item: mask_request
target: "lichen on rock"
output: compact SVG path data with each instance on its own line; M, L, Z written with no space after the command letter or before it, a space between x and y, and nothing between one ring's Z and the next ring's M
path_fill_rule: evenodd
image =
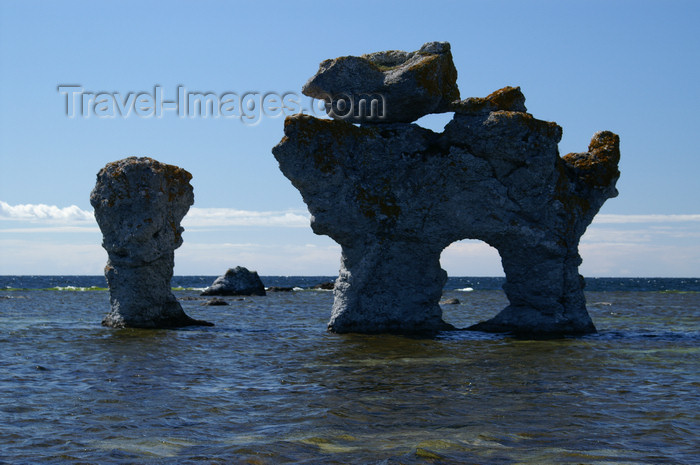
M207 322L193 319L187 316L170 290L174 264L174 252L183 242L180 223L194 201L193 190L190 184L191 174L179 167L162 163L147 157L131 157L107 164L98 174L96 184L91 194L90 201L95 211L95 216L103 235L103 246L109 255L105 271L110 293L111 312L103 319L103 325L113 327L165 328L195 325L212 325Z
M484 98L472 98L449 104L454 117L441 134L404 122L362 124L362 128L342 120L320 120L303 114L287 117L284 138L272 151L283 173L301 193L310 211L313 232L330 236L342 246L340 273L334 288L334 301L329 329L336 332L431 332L452 328L443 321L439 301L446 276L439 263L441 251L457 239L480 239L499 250L506 276L504 288L511 305L490 320L474 325L471 329L542 336L591 333L596 330L585 308L584 281L577 271L581 261L578 251L578 241L606 199L617 196L619 138L608 130L595 134L587 152L559 157L558 146L562 131L556 123L538 120L525 110L525 98L518 87L505 87ZM363 91L363 80L339 67L336 81L348 87L333 90ZM406 52L379 52L374 61L385 67L403 66ZM438 73L431 77L438 82L444 77ZM321 70L332 68L333 63L329 61ZM414 85L418 95L424 87Z

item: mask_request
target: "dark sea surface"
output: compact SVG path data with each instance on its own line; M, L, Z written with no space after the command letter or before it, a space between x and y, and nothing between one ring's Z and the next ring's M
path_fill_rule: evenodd
M527 340L468 331L443 332L433 339L380 335L335 335L326 332L333 292L301 290L334 277L263 277L266 286L299 287L296 292L275 292L263 297L224 297L230 306L204 306L198 290L210 284L215 276L175 277L171 285L188 315L213 322L216 326L169 330L108 329L99 325L110 304L102 276L0 276L0 463L179 464L199 463L420 464L583 463L587 464L700 463L700 279L587 278L587 305L599 333L585 337L554 340ZM449 278L443 297L460 299L460 305L443 305L445 320L461 328L493 316L507 304L500 278Z

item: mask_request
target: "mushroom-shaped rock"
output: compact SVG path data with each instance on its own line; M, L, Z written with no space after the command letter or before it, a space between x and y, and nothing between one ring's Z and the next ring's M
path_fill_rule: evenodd
M399 51L386 51L359 56L346 56L322 62L317 73L303 87L302 91L305 95L326 101L326 110L330 117L356 123L377 123L412 122L427 114L451 111L451 103L459 98L459 91L456 83L457 72L453 63L449 42L432 42L424 44L418 51L411 52Z
M262 296L266 295L265 288L257 272L248 270L247 268L238 266L232 269L228 269L224 275L217 278L212 284L203 291L201 295L206 296L212 296L217 295L222 296L245 295L255 295Z
M103 319L102 325L114 327L164 328L212 324L207 322L193 319L186 315L170 290L174 264L174 250L183 243L180 223L194 201L193 190L190 184L191 174L179 167L162 163L147 157L131 157L108 164L98 173L96 185L91 194L90 201L95 211L95 216L103 235L103 246L109 255L105 271L110 293L111 312Z
M538 120L525 111L524 98L518 88L504 88L484 98L455 103L455 116L442 133L403 123L356 126L341 120L323 120L304 115L289 116L285 123L285 137L272 151L283 173L301 193L310 211L313 232L330 236L341 245L342 254L329 329L335 332L431 332L451 328L443 319L439 302L447 275L438 262L442 250L456 240L481 239L499 250L507 280L504 289L511 304L495 317L471 329L542 336L592 333L596 330L585 308L583 278L577 273L581 260L578 251L579 239L606 199L617 195L619 138L611 132L596 133L587 153L559 157L558 146L562 129L555 123Z

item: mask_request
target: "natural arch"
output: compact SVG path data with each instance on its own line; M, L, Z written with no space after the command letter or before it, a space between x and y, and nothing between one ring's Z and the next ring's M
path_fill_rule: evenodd
M594 135L587 152L559 157L558 146L562 129L555 123L538 120L527 113L520 88L506 87L484 98L455 102L439 111L455 111L454 117L440 134L411 123L394 112L388 121L363 121L359 127L342 120L323 120L303 115L290 116L285 122L285 138L272 150L283 172L300 192L312 215L311 226L315 233L329 236L342 246L341 265L329 329L336 332L425 332L451 328L443 321L438 303L447 276L438 261L443 248L464 238L481 239L499 250L506 275L505 291L511 304L493 318L471 329L544 335L589 333L596 331L585 308L578 250L579 239L606 199L617 195L619 140L615 134L603 131ZM324 62L319 72L304 88L319 91L324 73L333 73L333 63ZM434 51L442 59L449 54L449 47L426 44L421 50ZM452 96L454 89L442 77L434 79ZM409 74L421 66L412 54ZM414 107L406 118L410 121L420 116ZM432 66L428 51L418 56ZM432 109L443 104L430 103ZM397 72L395 67L384 72Z

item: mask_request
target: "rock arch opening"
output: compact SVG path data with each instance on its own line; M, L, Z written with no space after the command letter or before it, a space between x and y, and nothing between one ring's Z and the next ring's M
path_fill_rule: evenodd
M447 272L448 280L444 287L440 304L443 311L443 321L458 328L465 328L491 317L497 313L505 306L502 286L505 276L498 251L483 241L474 239L462 239L452 243L443 250L440 257L441 267ZM490 293L489 299L484 300L484 293ZM476 300L482 303L476 305ZM485 301L490 303L484 306Z
M431 130L436 133L442 133L446 125L452 120L454 116L454 112L444 112L446 113L424 115L413 123L423 128Z

